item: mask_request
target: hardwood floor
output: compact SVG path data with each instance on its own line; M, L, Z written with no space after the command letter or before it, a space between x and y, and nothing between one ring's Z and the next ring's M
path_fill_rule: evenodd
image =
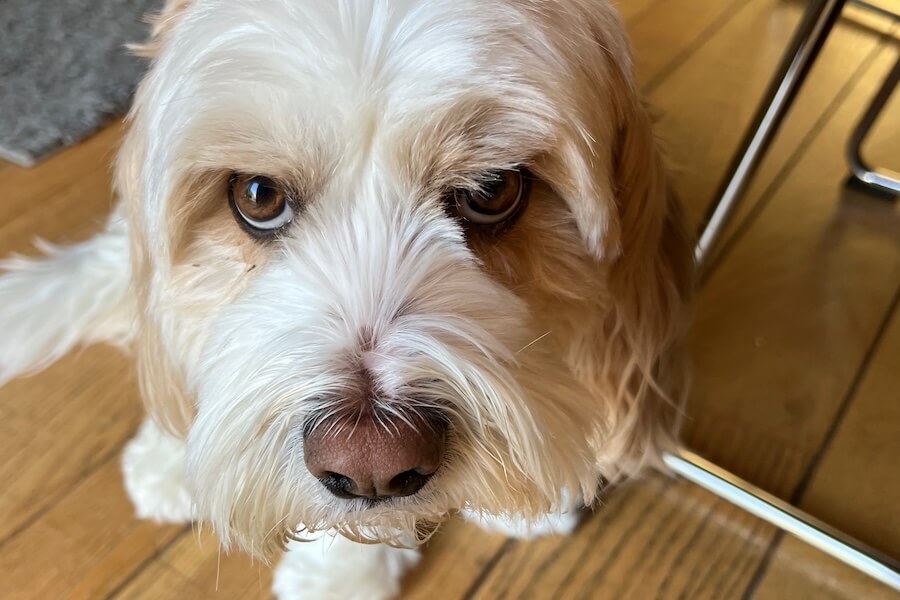
M850 131L900 52L897 24L850 7L838 25L743 203L716 267L698 300L691 344L695 372L685 441L700 453L889 554L900 557L900 309L900 212L896 205L845 191L843 148ZM220 556L213 535L186 527L163 526L136 520L122 488L118 454L141 420L141 410L130 362L111 348L93 347L67 357L44 372L0 389L0 599L269 598L270 570L241 556ZM488 534L460 522L451 522L429 543L422 565L405 583L404 598L867 598L896 598L900 596L732 506L683 481L653 476L612 491L572 537L523 542ZM633 41L641 86L661 113L659 129L678 168L677 182L692 222L698 223L762 90L800 16L803 4L787 0L620 0ZM27 170L0 162L0 255L30 252L34 236L60 243L80 239L97 228L112 204L108 168L122 129L116 122L83 143ZM865 150L873 162L900 170L900 92L884 112Z

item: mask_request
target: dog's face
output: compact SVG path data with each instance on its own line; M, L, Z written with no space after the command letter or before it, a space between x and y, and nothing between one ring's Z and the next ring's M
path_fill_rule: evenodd
M142 308L137 346L143 392L154 416L187 434L190 484L201 515L213 523L225 542L265 556L295 531L334 528L355 537L406 543L421 536L423 525L459 508L533 516L594 495L600 478L631 469L656 451L670 426L659 369L680 320L684 246L669 242L671 211L646 118L633 93L626 42L614 13L604 2L564 1L329 2L196 0L171 2L158 26L152 67L139 92L119 167L119 186L129 206L135 278Z

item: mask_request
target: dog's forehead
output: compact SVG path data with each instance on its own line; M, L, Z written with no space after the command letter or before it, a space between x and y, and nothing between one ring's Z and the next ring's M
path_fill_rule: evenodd
M472 0L432 1L428 2L373 0L326 2L319 0L259 0L252 2L237 2L225 0L198 0L190 4L178 33L178 42L189 47L182 55L191 62L223 67L216 75L221 78L226 70L238 80L247 79L264 83L267 76L274 79L269 82L313 86L306 92L329 94L331 102L351 101L361 93L371 96L375 92L400 94L410 84L432 87L441 87L471 77L486 57L485 46L493 45L491 52L495 59L502 60L504 36L511 32L510 25L523 17L503 1L483 4ZM343 88L341 97L329 93L337 88Z
M541 124L553 118L541 90L553 88L548 55L542 58L530 47L541 34L539 28L523 25L528 16L516 3L463 0L422 2L377 0L346 2L323 2L319 0L260 0L253 2L197 0L189 8L164 51L156 68L158 104L171 116L161 119L160 127L178 131L178 140L213 151L218 147L248 163L263 162L270 168L279 161L309 164L318 160L317 170L329 170L327 155L370 149L380 141L403 154L393 157L398 164L408 163L413 153L426 164L435 160L422 156L422 148L435 146L429 136L452 144L455 135L491 125L509 137L518 134L528 139L510 140L508 157L501 148L488 148L501 161L515 162L518 149L550 138Z

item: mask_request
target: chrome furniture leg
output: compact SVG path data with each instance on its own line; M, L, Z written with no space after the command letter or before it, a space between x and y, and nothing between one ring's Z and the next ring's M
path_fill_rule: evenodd
M675 454L669 454L664 457L667 465L677 474L756 516L786 531L827 554L834 557L900 592L900 562L877 551L791 505L687 450L682 450Z
M900 174L883 169L876 169L869 166L861 155L861 148L862 144L900 80L900 57L895 64L854 130L848 142L846 153L847 161L854 177L861 184L879 191L896 195L900 195Z
M722 183L716 198L708 213L695 250L695 257L701 272L707 263L707 259L726 226L794 99L840 13L846 0L810 0L805 13L773 78Z
M710 253L728 222L811 67L844 5L846 0L810 0L805 14L788 48L722 184L719 195L712 205L695 249L695 259L701 269L708 264ZM664 456L666 463L675 473L793 535L900 592L900 563L875 551L849 536L685 449Z
M900 14L894 12L888 8L876 3L870 2L867 0L849 0L851 4L855 5L877 15L891 19L896 19L900 18Z

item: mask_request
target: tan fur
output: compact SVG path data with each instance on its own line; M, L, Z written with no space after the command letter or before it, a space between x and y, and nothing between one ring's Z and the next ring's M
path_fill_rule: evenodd
M394 144L389 156L404 192L438 208L445 190L470 184L471 176L485 169L524 164L536 177L528 208L515 224L500 234L469 231L468 243L491 278L525 302L531 337L521 344L521 361L531 372L541 369L540 357L548 373L566 372L573 392L583 395L585 436L591 438L599 476L609 480L636 474L646 465L660 466L660 452L673 446L677 435L683 391L680 345L693 283L690 248L647 112L636 93L628 48L620 22L608 5L579 0L564 4L582 16L562 12L557 3L524 1L509 4L528 15L549 34L563 27L571 36L554 49L572 68L571 94L557 97L561 117L531 98L483 98L474 92L455 103L423 111L426 126L381 134ZM149 413L167 430L184 436L195 419L194 390L184 374L195 366L214 314L238 296L272 256L273 250L250 239L236 224L227 207L226 181L229 171L265 174L284 182L311 212L327 193L329 177L360 157L326 160L330 131L292 120L273 122L268 115L242 115L249 135L230 136L232 122L202 113L196 116L197 130L169 150L178 159L166 182L165 207L150 207L142 176L154 110L147 80L139 89L131 125L119 159L118 189L127 207L132 234L132 262L139 307L137 357L142 393ZM532 471L545 474L548 448L576 457L580 451L558 441L533 450L521 434L531 426L526 415L513 436L492 431L460 431L460 444L470 449L444 477L446 487L490 490L493 481L505 480L510 489L481 500L481 510L502 512L512 498L521 513L536 514L548 510L551 479L535 482ZM282 486L277 502L268 490L242 486L233 508L223 509L236 542L256 554L269 555L294 531L288 526L272 527L295 501ZM416 521L433 517L432 506L421 508L411 503L405 510L348 516L337 528L360 539L369 525L382 525L375 538L390 542L385 531L416 532ZM168 1L144 54L159 56L188 2ZM273 446L291 444L289 423L267 420L256 437ZM360 115L355 146L363 156L375 134L366 127L372 115ZM308 527L334 527L326 505L310 511ZM477 457L513 454L526 464L475 464ZM541 425L580 422L577 414L538 414ZM145 235L158 208L164 213L160 233L151 247ZM589 501L596 491L579 489Z
M177 21L191 0L166 0L164 6L158 14L149 16L146 20L151 26L151 37L147 42L131 44L127 47L136 55L145 58L154 58L158 53L165 40L168 33Z

